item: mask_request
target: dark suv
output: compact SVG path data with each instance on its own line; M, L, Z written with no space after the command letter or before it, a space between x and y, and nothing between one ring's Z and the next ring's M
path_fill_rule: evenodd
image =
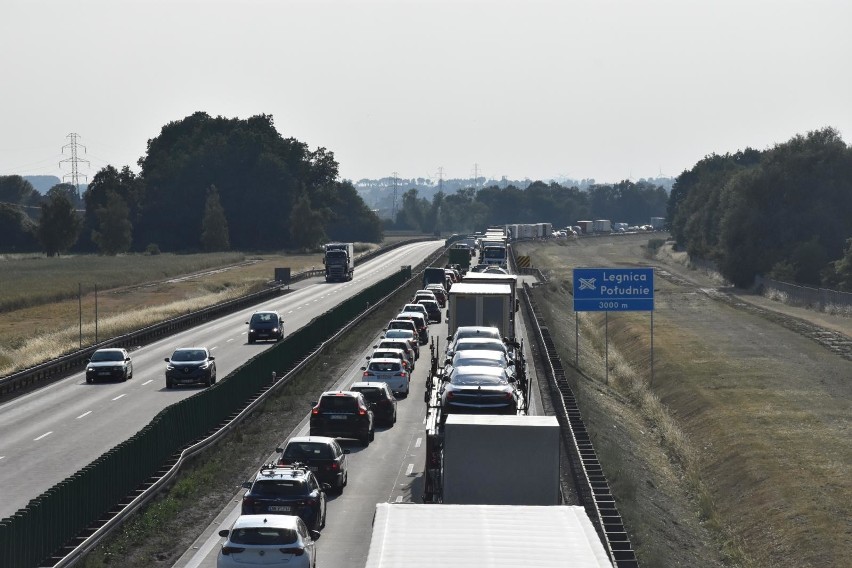
M248 343L252 344L257 340L271 340L278 341L282 340L284 336L283 329L283 320L277 311L258 311L251 316L250 320L245 323L249 325L248 338Z
M216 372L215 357L211 356L208 348L198 347L196 348L180 348L175 350L170 358L164 359L167 364L165 375L166 383L166 388L170 389L178 385L187 384L203 384L211 387L216 381Z
M260 471L253 482L247 482L242 485L249 489L242 499L242 514L282 514L298 516L312 529L319 530L325 526L326 518L326 491L331 487L327 484L320 484L316 477L306 465L298 464L280 467L268 463Z
M363 446L368 446L375 436L374 421L374 416L372 411L361 393L349 391L329 391L322 394L319 400L313 406L310 418L310 436L325 436L358 439Z
M276 451L282 454L278 462L279 467L300 463L307 465L321 483L328 483L339 495L348 482L348 462L346 456L351 451L347 449L342 449L334 438L318 436L312 437L302 437L292 437L283 448L276 448Z

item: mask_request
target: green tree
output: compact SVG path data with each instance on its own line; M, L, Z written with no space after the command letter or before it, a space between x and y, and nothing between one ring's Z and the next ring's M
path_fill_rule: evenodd
M39 244L35 237L37 225L19 206L4 203L0 203L0 249L4 252L26 252L37 251Z
M114 192L108 192L105 205L98 208L95 213L98 223L98 229L92 231L92 241L97 244L102 254L113 256L128 251L132 241L132 224L129 218L129 208L122 197Z
M832 287L843 291L852 292L852 238L846 238L843 257L838 260L831 262L825 271L823 281L826 286Z
M34 196L38 196L38 192L33 188L32 184L21 176L17 175L11 175L9 176L0 176L0 202L15 204L23 204L31 202Z
M226 218L224 209L221 204L218 191L215 186L211 186L208 191L202 225L201 244L205 251L215 251L228 250L230 246L228 223Z
M92 236L99 228L100 222L97 215L98 211L105 207L110 196L115 195L119 196L128 207L128 220L135 229L139 222L139 213L144 194L144 185L139 177L126 166L119 170L109 164L96 173L83 196L85 207L85 228L84 235ZM140 251L145 243L136 242L134 248ZM93 243L81 242L80 247L89 248Z
M41 214L37 231L37 236L46 254L51 257L64 253L76 243L82 226L82 221L65 192L58 191L50 195L41 205Z
M326 234L323 228L324 222L322 213L313 209L308 196L303 194L297 198L292 210L290 217L290 230L291 242L297 247L301 249L310 249L317 246L326 240Z

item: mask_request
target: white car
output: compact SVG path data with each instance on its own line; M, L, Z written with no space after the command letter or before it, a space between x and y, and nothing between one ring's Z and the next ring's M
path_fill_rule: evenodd
M265 514L251 514L238 517L232 528L219 531L219 535L226 538L217 557L217 568L245 568L245 566L303 568L316 568L316 558L315 539L319 537L319 531L309 530L300 517L291 515Z
M391 390L396 395L408 396L410 385L410 375L399 360L394 358L372 358L366 367L362 368L364 372L361 381L372 382L385 382Z

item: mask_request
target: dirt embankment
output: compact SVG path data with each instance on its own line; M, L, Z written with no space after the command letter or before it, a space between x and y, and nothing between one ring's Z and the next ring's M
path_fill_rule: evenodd
M665 251L653 260L646 255L647 235L519 245L520 251L551 276L549 282L536 290L567 366L575 362L575 315L571 310L571 269L582 266L658 266L653 319L653 385L651 370L651 316L647 313L580 314L579 368L574 377L578 399L643 566L845 566L852 553L852 362L846 357L852 331L852 320L810 312L735 291L713 275L689 269L681 256Z

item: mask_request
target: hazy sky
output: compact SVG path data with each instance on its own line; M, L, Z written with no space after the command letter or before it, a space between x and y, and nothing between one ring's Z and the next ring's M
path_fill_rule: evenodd
M271 113L281 134L334 152L343 178L422 177L469 178L477 170L488 178L594 178L600 182L679 174L706 155L751 147L764 149L800 133L831 125L852 143L852 0L713 0L395 1L181 0L1 0L0 11L0 175L70 174L70 164L59 165L69 132L79 134L91 164L79 170L90 178L106 164L133 167L163 125L197 112L241 118Z

